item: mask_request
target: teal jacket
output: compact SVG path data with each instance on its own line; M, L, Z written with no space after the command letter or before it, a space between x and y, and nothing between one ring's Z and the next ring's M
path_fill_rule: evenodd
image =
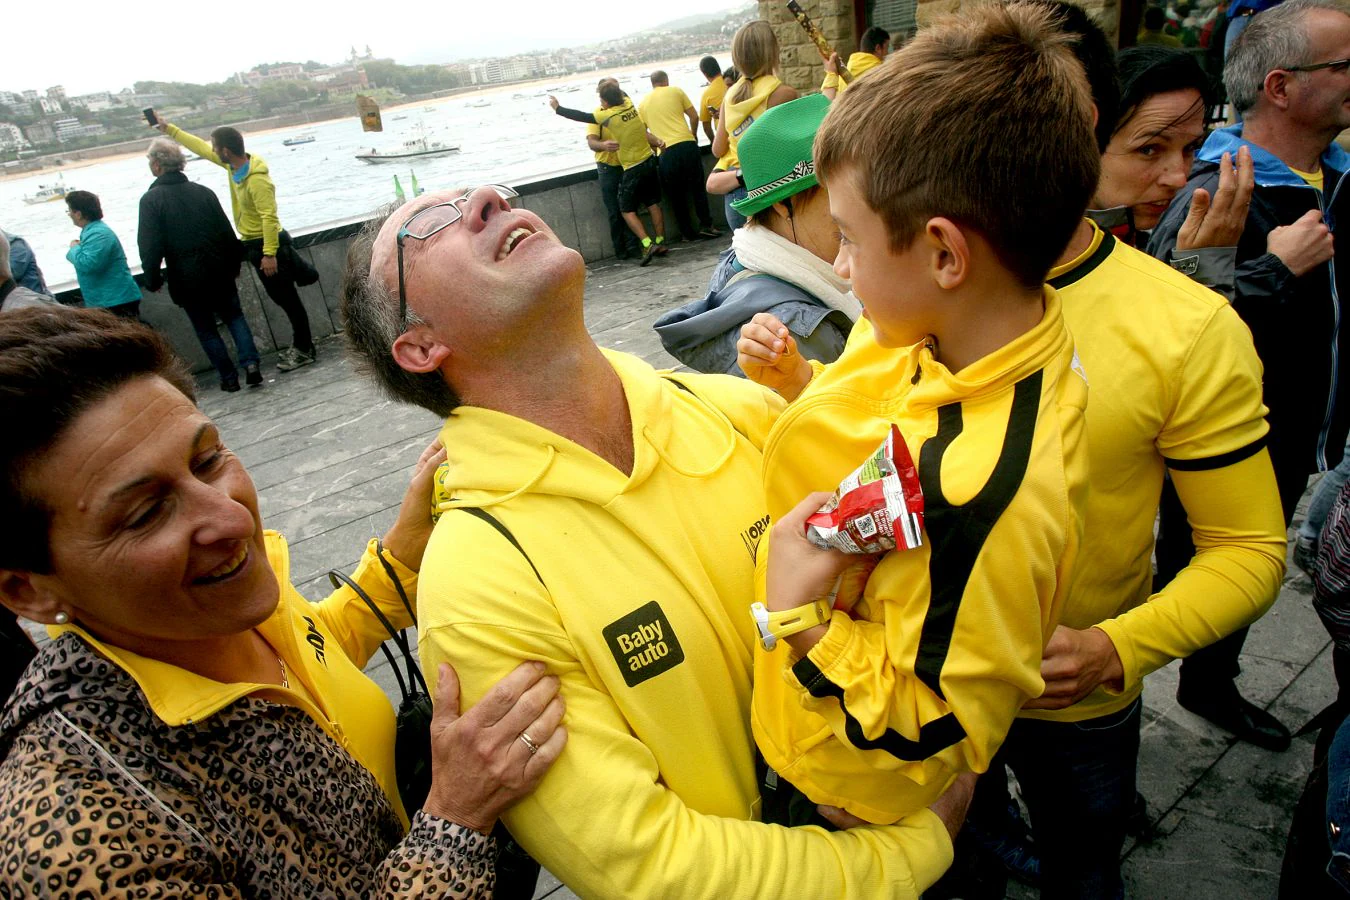
M114 232L101 219L87 224L81 230L79 243L70 247L66 257L75 268L80 289L87 307L109 307L142 300L142 292L130 273L123 248Z

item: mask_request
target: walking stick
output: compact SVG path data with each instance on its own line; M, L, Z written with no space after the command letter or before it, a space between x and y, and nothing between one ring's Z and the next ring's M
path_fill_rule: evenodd
M787 0L787 7L815 45L824 60L828 61L834 51L823 34L796 0ZM851 72L840 61L837 74L840 79L846 84L850 84L853 79Z

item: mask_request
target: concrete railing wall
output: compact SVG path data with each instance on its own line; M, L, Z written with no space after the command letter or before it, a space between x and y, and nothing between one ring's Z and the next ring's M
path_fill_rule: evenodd
M539 215L566 245L579 251L588 264L613 256L607 214L599 191L594 166L565 171L512 187L522 195L517 204ZM341 331L339 291L348 245L369 219L367 215L291 231L297 249L320 272L318 283L298 288L317 341ZM237 281L241 304L260 351L265 355L291 343L290 327L282 310L267 298L256 271L245 264ZM185 313L171 301L166 288L154 293L144 292L140 313L142 319L165 335L194 371L205 371L211 368ZM54 292L64 302L79 302L77 284L54 285ZM709 196L710 204L718 228L726 228L721 197ZM677 231L667 202L665 206L667 235ZM714 160L703 147L705 171L711 169ZM222 336L231 347L226 330L221 329Z

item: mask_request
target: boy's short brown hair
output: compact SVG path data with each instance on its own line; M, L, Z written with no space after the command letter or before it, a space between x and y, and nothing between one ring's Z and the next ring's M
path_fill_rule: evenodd
M1092 101L1086 78L1070 47L1075 36L1060 32L1053 11L1036 4L983 5L937 21L837 99L816 137L814 156L820 182L842 175L852 177L870 208L884 219L896 251L909 247L929 218L942 215L983 234L1004 264L1025 287L1038 286L1069 241L1097 185L1101 160L1092 129Z

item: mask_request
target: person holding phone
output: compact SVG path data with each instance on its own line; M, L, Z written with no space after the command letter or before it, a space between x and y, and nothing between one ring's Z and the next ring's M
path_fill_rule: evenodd
M260 156L246 152L243 135L237 129L223 126L212 130L209 143L160 118L152 107L142 111L151 125L196 154L228 170L234 220L248 259L257 271L267 294L285 313L292 327L292 346L280 350L276 367L285 373L313 363L317 356L307 314L296 288L297 284L311 284L318 279L317 272L295 252L290 235L281 227L273 184L267 164Z

